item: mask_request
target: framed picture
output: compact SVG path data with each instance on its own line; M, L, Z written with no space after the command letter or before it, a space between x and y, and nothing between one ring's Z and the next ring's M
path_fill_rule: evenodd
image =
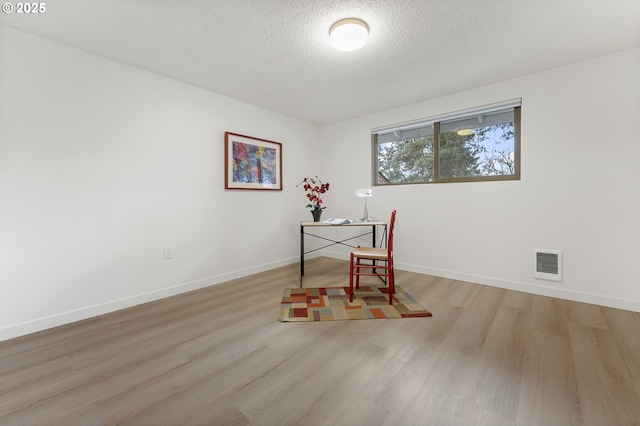
M233 133L225 131L225 189L274 190L282 190L282 144L280 143Z

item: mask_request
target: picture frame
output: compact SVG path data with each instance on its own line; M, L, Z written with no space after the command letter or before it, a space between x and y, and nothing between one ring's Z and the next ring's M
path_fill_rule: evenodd
M282 190L282 147L281 143L230 132L225 132L225 189L256 190Z

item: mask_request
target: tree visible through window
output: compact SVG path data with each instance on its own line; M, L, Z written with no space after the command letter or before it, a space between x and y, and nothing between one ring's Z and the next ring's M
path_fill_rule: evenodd
M374 185L485 180L519 179L519 106L506 109L458 117L452 120L437 121L432 124L393 129L387 132L373 133L376 174Z
M434 157L433 136L426 136L417 138L403 139L380 144L378 146L378 165L379 175L389 183L412 183L429 182L433 181L434 173Z

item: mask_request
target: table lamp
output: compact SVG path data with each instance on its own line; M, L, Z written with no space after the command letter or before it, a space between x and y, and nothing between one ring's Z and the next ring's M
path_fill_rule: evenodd
M355 196L364 198L365 203L364 204L364 215L362 219L359 220L362 222L371 222L376 221L376 219L371 217L369 217L368 212L367 199L373 196L374 192L370 189L357 189L354 193Z

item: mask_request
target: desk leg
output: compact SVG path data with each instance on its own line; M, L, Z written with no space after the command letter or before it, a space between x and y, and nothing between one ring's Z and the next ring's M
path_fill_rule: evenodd
M372 247L376 247L376 230L377 226L376 225L372 225ZM372 273L376 274L376 268L372 268ZM373 261L374 265L378 263L375 260Z
M372 228L372 247L376 247L376 225L373 225Z
M302 224L300 227L300 288L302 288L302 278L304 275L304 227Z

